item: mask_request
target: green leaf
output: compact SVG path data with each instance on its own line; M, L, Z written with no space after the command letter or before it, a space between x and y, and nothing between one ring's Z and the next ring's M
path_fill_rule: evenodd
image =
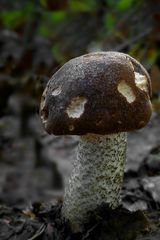
M61 49L61 45L58 43L54 43L54 45L52 47L52 52L57 61L61 63L64 63L65 59L64 61L64 56L62 56L60 49Z
M21 23L24 19L23 12L21 11L15 10L17 11L7 11L1 12L0 18L2 21L5 27L12 28L13 28L20 24L20 21Z
M109 13L105 15L104 20L104 24L105 28L109 31L112 31L115 23L115 20L112 14L110 13Z
M49 12L48 15L49 19L54 23L59 23L63 21L64 21L65 17L66 19L66 15L67 15L65 11L56 11L54 12Z
M30 17L30 16L34 9L33 8L33 4L32 2L28 2L21 10L13 10L1 11L0 18L0 19L2 22L4 26L5 27L13 29L18 26L22 24L23 22L28 20Z
M70 0L69 3L69 7L72 11L81 12L91 12L95 10L96 10L97 5L97 1L95 0Z
M148 59L147 57L146 62L149 67L153 65L158 57L158 53L156 47L155 49L151 49L149 53L148 54Z
M133 0L118 0L116 7L118 10L123 11L131 7Z
M50 33L48 27L44 24L43 24L39 26L38 31L42 36L47 37L48 37Z
M46 8L47 7L47 3L46 0L40 0L40 4L44 7Z
M140 48L141 44L141 41L137 42L131 46L128 52L128 54L134 57L136 57L137 53L137 52Z

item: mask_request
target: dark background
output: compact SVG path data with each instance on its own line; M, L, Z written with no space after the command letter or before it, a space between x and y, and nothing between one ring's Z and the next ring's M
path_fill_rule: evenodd
M12 1L0 0L0 7L0 133L0 204L11 206L25 207L36 201L53 202L63 197L64 179L70 174L71 164L75 157L75 151L78 141L77 137L57 137L47 135L42 128L39 116L39 105L42 92L48 80L56 70L60 68L65 62L72 58L92 51L111 50L126 52L141 62L149 72L152 80L153 90L153 96L152 100L154 112L151 123L143 130L129 134L129 140L125 178L123 193L124 204L131 209L158 209L160 200L160 191L155 189L160 180L160 127L159 123L160 99L160 2L155 0L58 0ZM149 187L151 181L153 185Z

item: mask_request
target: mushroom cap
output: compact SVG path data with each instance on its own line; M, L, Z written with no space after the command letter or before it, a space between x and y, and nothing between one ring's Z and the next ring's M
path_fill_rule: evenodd
M152 110L150 99L151 95L151 82L148 73L138 61L126 54L117 52L94 52L72 59L62 66L52 77L49 81L43 93L41 102L40 111L41 119L45 129L48 133L58 135L83 135L88 133L103 134L109 134L130 131L144 127L146 125L150 118Z

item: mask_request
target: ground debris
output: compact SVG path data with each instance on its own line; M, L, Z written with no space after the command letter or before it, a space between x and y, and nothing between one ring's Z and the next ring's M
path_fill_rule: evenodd
M45 240L56 239L58 240L67 239L67 235L69 236L70 229L68 223L63 220L60 215L61 207L59 204L55 206L47 207L40 204L35 203L30 210L23 210L16 208L11 208L4 206L0 206L0 240L27 240ZM30 211L30 214L27 213ZM31 216L35 216L34 218Z
M84 228L83 232L75 233L72 232L68 221L65 220L61 215L61 203L54 206L46 206L42 204L35 203L30 210L35 215L34 219L23 210L16 208L11 208L4 206L0 206L0 240L52 240L50 239L59 240L74 240L72 239L81 240L121 240L119 239L127 240L131 240L136 239L137 236L142 236L150 234L152 225L145 215L142 211L131 212L126 209L119 207L118 209L112 210L108 207L106 205L102 206L93 213L90 213L90 216L88 222L84 224ZM152 232L156 231L154 227ZM152 217L153 219L153 212Z

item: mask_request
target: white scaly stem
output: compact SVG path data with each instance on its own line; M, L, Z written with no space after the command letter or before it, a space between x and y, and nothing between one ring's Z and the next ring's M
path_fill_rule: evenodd
M106 135L88 134L80 137L80 141L78 147L77 158L74 164L71 176L70 177L68 185L65 190L64 204L62 210L63 215L68 219L69 219L74 229L78 229L86 220L88 211L93 211L99 206L104 203L108 203L110 207L114 209L119 205L120 201L120 193L122 185L124 172L124 168L126 153L127 133L121 133Z

